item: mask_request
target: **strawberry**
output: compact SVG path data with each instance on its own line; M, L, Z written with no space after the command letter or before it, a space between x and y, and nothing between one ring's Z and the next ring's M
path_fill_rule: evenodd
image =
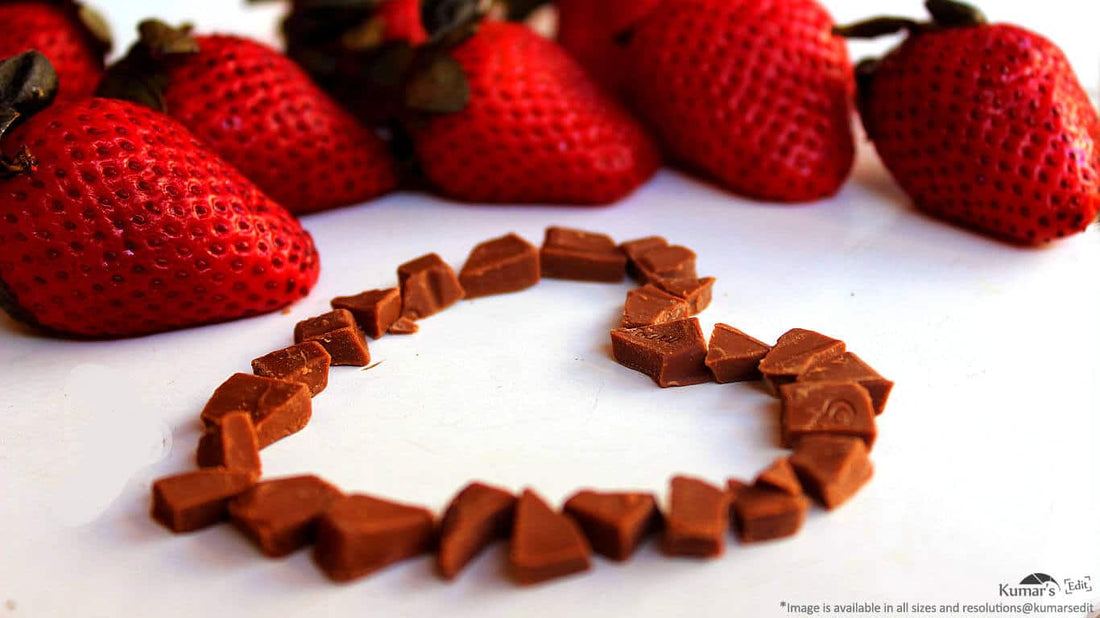
M171 118L129 102L99 98L55 102L44 109L57 81L42 54L29 52L0 63L0 118L23 120L0 144L9 156L0 156L0 304L14 317L60 333L97 337L138 335L273 311L307 294L319 275L319 260L311 238L289 214ZM0 121L0 134L9 130L12 123Z
M425 42L428 38L420 17L420 0L382 0L377 7L376 17L382 25L382 33L381 38L384 42L401 41L406 41L415 46Z
M557 40L590 74L598 82L611 92L625 95L630 57L626 43L636 27L645 17L656 10L663 0L604 0L597 2L590 0L558 0L558 25Z
M146 21L140 25L141 38L124 60L110 69L99 94L143 102L174 117L222 157L293 213L300 214L368 201L393 189L397 185L396 166L385 142L363 126L321 91L295 63L265 45L240 37L216 35L191 37L186 29L175 30L158 21Z
M669 155L686 168L711 177L735 193L763 200L799 203L833 195L850 173L854 155L850 103L854 80L843 39L832 34L833 20L815 0L677 0L663 3L636 27L628 45L631 90L634 107L656 132Z
M1100 204L1100 119L1061 51L1046 38L1014 25L988 23L977 9L951 0L929 0L926 5L934 20L927 24L899 18L880 18L838 30L847 36L864 37L908 30L906 40L880 60L859 64L859 99L863 124L884 164L920 210L947 221L1011 243L1027 245L1040 244L1081 231L1096 218Z
M18 1L0 0L0 24L4 24L4 32L0 39L0 58L7 58L33 49L41 52L51 61L60 81L60 90L57 96L64 98L81 98L91 96L103 73L105 55L111 48L110 34L105 22L92 10L72 0L26 0Z

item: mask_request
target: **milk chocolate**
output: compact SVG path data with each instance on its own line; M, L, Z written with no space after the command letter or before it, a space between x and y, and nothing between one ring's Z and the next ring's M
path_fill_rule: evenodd
M311 417L311 403L309 389L303 384L248 374L238 373L218 387L202 411L201 418L206 427L218 426L225 415L235 412L246 412L250 414L256 432L259 448L263 448L304 428Z
M308 341L315 341L321 344L329 354L331 365L366 366L371 361L366 339L350 311L343 309L336 309L330 312L299 322L295 328L295 343L302 343Z
M453 579L475 557L497 539L507 538L512 526L516 497L508 491L479 483L471 483L457 494L446 509L442 519L437 557L437 570L445 579Z
M517 501L509 551L509 569L514 580L521 584L534 584L584 571L590 568L590 548L576 523L565 515L554 511L538 494L528 489L523 492Z
M803 490L795 471L787 457L781 457L770 466L759 474L754 483L755 486L775 489L794 496L803 495Z
M718 323L714 328L708 346L706 364L719 383L727 383L757 380L762 377L758 369L759 363L770 350L770 346L729 325Z
M405 317L401 317L389 327L388 333L394 335L409 335L417 333L419 330L419 325L414 321Z
M368 290L353 296L332 298L331 305L334 309L344 309L349 311L358 325L366 334L375 339L380 338L400 316L402 304L399 288L395 288Z
M750 484L742 480L735 478L731 478L727 480L726 491L730 501L731 507L741 493L750 486Z
M302 383L309 388L311 395L319 394L327 385L331 357L322 345L316 341L308 341L267 354L250 362L255 375Z
M617 247L609 236L602 234L561 227L551 227L546 230L544 243L540 250L541 273L543 277L561 279L601 282L619 282L624 278L627 258L625 254Z
M884 410L888 397L895 383L883 377L853 353L848 352L833 359L812 366L798 376L797 381L803 382L838 382L855 381L867 390L871 398L876 415L880 415Z
M200 439L196 454L196 461L200 468L222 468L230 471L248 473L254 480L258 480L262 473L262 465L259 450L259 443L249 412L232 412L221 417L218 425L206 428L204 434Z
M855 382L796 382L783 385L779 391L782 404L780 423L782 443L786 447L794 446L807 435L828 434L853 436L863 439L869 449L873 445L876 435L875 419L873 405L867 390Z
M691 250L683 246L673 245L674 246L655 247L641 253L637 261L638 268L647 281L657 278L672 279L696 279L696 254Z
M401 317L416 321L427 317L445 309L464 297L464 291L453 270L438 254L430 253L400 265L397 271L402 299L402 308Z
M729 496L724 490L699 479L677 475L671 482L669 509L666 515L662 549L667 555L697 557L715 557L723 554L729 521Z
M697 318L691 318L633 329L618 329L611 331L613 354L616 361L625 366L650 376L661 387L692 385L709 381L712 377L705 364L706 346Z
M773 393L777 394L781 385L795 381L797 377L813 366L831 360L845 353L845 343L813 331L795 328L783 334L772 349L760 362L759 369Z
M661 519L654 495L646 493L626 492L607 493L584 490L575 494L565 502L564 511L580 525L594 551L613 560L622 562L629 559L645 537L659 528Z
M627 256L627 264L626 271L628 275L640 283L647 283L647 274L642 272L639 266L638 262L642 254L652 249L669 246L667 240L659 236L651 236L625 242L620 245L620 250Z
M873 467L868 455L867 448L862 440L854 437L827 435L815 435L802 438L790 460L808 494L828 509L836 508L845 502L869 481L873 474Z
M662 291L655 286L648 284L640 288L628 292L627 299L624 307L621 328L636 328L681 319L688 318L689 307L686 301Z
M246 472L230 471L221 469L208 469L162 478L153 483L152 517L175 533L188 532L204 528L226 519L228 502L235 496L251 487L256 480Z
M743 543L751 543L777 539L792 536L800 530L809 507L809 500L803 495L793 495L784 491L765 486L753 485L739 492L733 505L734 525L739 540Z
M683 299L689 304L689 315L696 315L708 307L712 299L712 290L716 279L712 277L698 278L671 278L653 277L649 280L659 288L668 293Z
M313 554L314 561L329 578L338 582L345 582L360 578L389 565L430 551L434 540L434 519L432 513L426 509L393 502L366 495L350 495L335 499L320 517L317 526L317 538Z
M459 281L466 294L466 298L474 298L520 291L535 285L540 280L540 266L538 249L515 233L480 243L471 252L459 275Z
M314 475L283 478L261 482L231 500L228 507L230 517L238 529L255 543L264 554L270 557L279 557L287 555L313 542L316 534L317 521L330 504L343 495L337 488Z

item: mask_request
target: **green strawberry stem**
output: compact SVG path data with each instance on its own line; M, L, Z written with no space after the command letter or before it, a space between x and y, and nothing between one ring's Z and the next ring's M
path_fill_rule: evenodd
M57 94L58 80L56 73L47 58L40 53L32 50L0 61L0 139L22 120L49 106ZM0 153L0 179L34 171L38 161L23 144L14 158Z
M933 20L929 22L922 22L902 17L877 17L845 26L835 26L833 30L834 34L848 38L875 38L900 32L904 30L911 34L927 31L978 26L987 23L987 19L983 13L974 6L955 0L925 0L925 6Z
M126 56L108 68L96 92L96 96L131 101L162 112L167 111L163 92L167 86L167 76L164 65L172 59L200 52L198 44L191 34L192 26L188 24L173 27L159 20L151 19L139 23L139 39L131 48Z

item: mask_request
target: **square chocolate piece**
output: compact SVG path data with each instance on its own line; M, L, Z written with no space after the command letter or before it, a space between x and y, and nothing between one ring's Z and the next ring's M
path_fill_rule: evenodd
M332 365L367 366L370 362L369 348L364 335L350 311L342 309L335 310L298 323L295 328L295 343L302 343L308 341L315 341L321 344L330 355Z
M263 448L304 428L311 416L311 402L309 389L303 384L241 373L237 373L218 387L202 411L201 418L206 427L219 426L226 415L236 412L250 413L256 432L259 448Z
M621 562L628 561L645 537L658 529L661 524L661 516L653 494L634 492L597 492L584 489L570 497L564 505L564 511L578 523L588 539L594 551L613 560Z
M688 317L689 307L686 301L666 293L650 283L640 288L628 292L622 319L621 328L634 328L653 325L660 323L683 319Z
M438 254L430 253L400 265L397 271L402 299L402 317L415 321L419 320L439 312L463 298L465 293L453 270Z
M659 288L668 293L683 299L689 304L689 315L696 315L708 307L712 299L712 290L716 279L712 277L698 278L664 278L655 276L651 278L651 282Z
M796 446L800 440L809 435L828 434L858 437L862 439L870 450L876 436L875 415L870 397L866 390L856 382L796 382L783 385L780 389L782 444L787 447Z
M607 235L560 227L551 227L546 230L544 243L540 251L542 277L550 278L613 283L621 281L625 275L627 257Z
M627 257L627 274L638 282L643 284L647 282L647 275L640 270L638 262L642 254L650 250L668 246L667 240L659 236L652 236L624 242L620 245L620 249Z
M153 496L152 517L175 533L188 532L201 529L220 522L227 518L227 504L235 496L243 492L253 485L255 479L247 472L208 469L162 478L153 484Z
M739 540L743 543L751 543L777 539L792 536L799 531L805 519L809 505L807 498L801 494L793 495L781 490L762 486L754 485L740 490L733 505L734 525Z
M867 390L871 397L876 416L880 415L884 410L886 402L893 387L894 383L882 376L853 353L847 352L839 357L814 365L798 376L797 381L804 382L836 382L853 381L857 382Z
M713 377L705 365L706 343L696 317L633 329L618 329L611 331L612 347L615 360L624 366L648 375L661 387L692 385L710 381Z
M322 345L316 341L306 341L255 359L250 363L256 375L301 383L309 388L311 395L315 395L324 390L327 385L331 357Z
M538 583L589 570L591 548L578 526L571 518L553 509L541 496L529 489L522 492L515 506L508 560L510 574L518 583L526 585Z
M540 278L539 249L514 233L478 244L472 251L459 274L459 281L466 294L466 299L520 291L537 284Z
M760 362L759 369L772 392L778 395L780 386L795 381L798 376L817 364L831 360L845 353L846 349L844 342L809 330L796 328L784 333L766 356Z
M380 338L400 316L402 304L399 288L391 288L365 291L353 296L332 298L331 305L334 309L346 309L351 313L359 326L366 334L375 339Z
M802 438L790 461L807 492L828 509L834 509L845 502L869 481L873 474L873 468L864 441L853 437L824 435L815 435Z
M725 324L717 323L714 329L708 347L706 363L718 383L727 383L757 380L761 378L758 366L761 359L770 351L771 347L737 329Z
M729 524L729 494L723 489L696 478L677 476L672 479L670 486L669 508L665 518L665 526L661 549L668 555L706 558L719 556L723 553Z

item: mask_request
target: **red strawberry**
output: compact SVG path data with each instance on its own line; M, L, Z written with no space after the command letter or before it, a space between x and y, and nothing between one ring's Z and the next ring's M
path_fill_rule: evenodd
M735 193L764 200L791 202L807 201L834 195L848 175L854 158L850 103L854 82L843 39L832 35L833 20L815 0L677 0L665 2L638 26L629 43L633 105L658 134L668 154L684 166L713 178Z
M52 62L60 81L59 98L79 98L91 96L103 73L105 55L110 49L110 35L102 19L88 8L71 0L32 0L14 1L0 0L0 22L4 29L0 41L0 58L7 58L33 49L41 52Z
M1061 51L1047 39L1014 25L988 24L977 9L949 0L929 0L926 5L935 20L927 25L904 19L881 18L840 30L848 36L871 36L906 29L910 35L883 59L860 64L860 104L863 123L882 160L918 208L937 217L1016 244L1041 244L1082 230L1097 217L1100 200L1100 119Z
M148 21L140 26L142 38L124 61L112 68L99 93L147 103L170 114L279 203L298 214L368 201L393 189L397 185L396 166L386 143L364 127L321 91L297 65L277 52L254 41L232 36L188 36L187 30L174 30L160 22Z
M557 0L558 26L557 40L597 81L611 92L623 93L628 82L627 71L630 61L626 43L636 26L659 6L663 0Z
M14 70L0 66L0 76L31 76L25 84L0 84L2 94L16 93L14 100L0 101L0 115L13 110L27 119L2 141L6 154L23 148L15 157L0 156L0 304L14 316L57 332L87 336L131 336L273 311L305 295L318 278L319 260L311 238L291 216L171 118L137 105L107 98L57 102L43 110L33 79L44 83L45 58L33 52L4 62L24 63Z
M419 0L383 0L377 7L376 17L382 25L382 37L383 42L406 41L413 45L418 45L426 41L428 37L421 20Z

